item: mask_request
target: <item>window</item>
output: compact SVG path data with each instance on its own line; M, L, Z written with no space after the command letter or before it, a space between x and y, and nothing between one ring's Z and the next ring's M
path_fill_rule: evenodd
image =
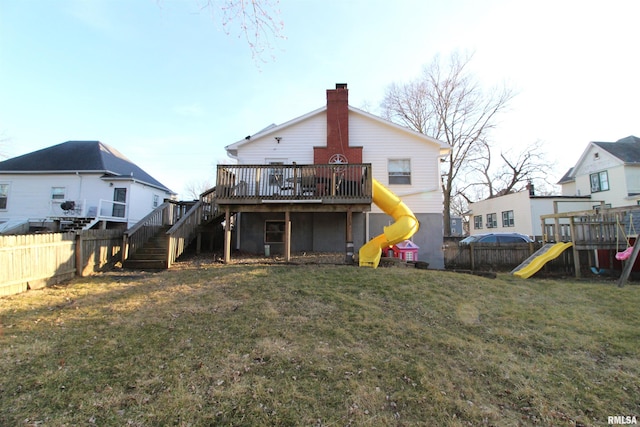
M276 186L283 186L283 168L279 167L269 168L269 175L268 179L269 185ZM287 161L284 159L266 159L266 163L270 165L284 165Z
M64 200L65 198L65 187L52 187L51 195L52 200Z
M0 210L6 210L7 208L8 196L9 188L9 184L0 184Z
M285 234L285 221L265 221L265 235L264 239L265 243L283 243Z
M114 194L112 212L112 217L125 218L126 208L126 188L114 188Z
M492 214L487 214L486 219L487 224L487 228L496 228L497 226L497 214L495 213L490 213Z
M607 171L600 171L602 172L595 173L590 175L591 191L592 193L609 190L608 177Z
M409 159L388 159L388 180L389 184L402 184L411 185L411 165Z
M159 196L155 194L153 196L153 207L154 209L158 207L159 205Z
M483 227L482 220L482 216L480 215L476 215L478 216L474 216L474 228L477 229L482 229Z
M502 214L502 226L505 227L514 227L514 214L513 210L509 210L511 211L503 211Z

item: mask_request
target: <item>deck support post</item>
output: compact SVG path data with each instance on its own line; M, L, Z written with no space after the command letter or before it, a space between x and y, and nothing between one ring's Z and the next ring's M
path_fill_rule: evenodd
M290 213L287 209L285 212L285 235L284 254L286 262L290 262L291 258L291 228Z
M353 264L354 260L354 250L353 235L352 210L348 209L346 213L346 243L345 264Z
M225 220L224 243L224 252L223 259L224 263L230 263L231 247L231 232L230 215L230 211L229 207L225 207Z
M575 226L574 217L570 217L570 231L572 243L573 257L575 273L574 273L576 278L581 278L581 268L579 252L577 248L576 241L576 231ZM556 221L559 222L558 218L556 218Z

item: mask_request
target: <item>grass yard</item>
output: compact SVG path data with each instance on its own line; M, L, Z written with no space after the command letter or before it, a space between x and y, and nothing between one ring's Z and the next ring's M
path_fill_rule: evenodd
M334 265L241 265L189 264L180 269L159 273L117 272L75 280L69 284L0 299L0 426L261 426L266 425L353 426L578 426L607 425L608 416L640 416L640 285L617 288L614 282L520 279L505 274L493 279L457 273L401 268L368 269Z

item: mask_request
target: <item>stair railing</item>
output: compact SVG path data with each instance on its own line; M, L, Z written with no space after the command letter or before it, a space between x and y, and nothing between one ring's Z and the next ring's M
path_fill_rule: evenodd
M160 232L163 227L171 226L166 234L168 240L167 249L167 268L169 268L186 249L198 232L198 228L203 222L207 222L214 218L218 215L218 207L216 203L216 193L215 187L200 194L200 200L192 202L179 202L168 200L146 216L123 234L123 243L122 258L123 262Z
M127 259L158 233L161 228L174 223L174 203L167 200L129 229L125 231L123 235L122 262Z
M202 201L197 201L166 233L168 241L167 262L167 268L170 268L175 261L186 249L196 235L202 220L203 205Z
M219 215L218 208L216 201L216 186L200 194L200 199L187 211L181 217L166 233L168 238L167 267L168 269L181 254L185 251L187 247L197 235L200 225L208 222L215 218Z

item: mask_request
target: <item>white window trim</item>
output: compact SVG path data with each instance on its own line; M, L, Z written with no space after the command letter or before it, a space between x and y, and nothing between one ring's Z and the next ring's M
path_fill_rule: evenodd
M387 158L387 179L389 185L412 185L412 165L411 158L403 157L399 158ZM391 181L392 175L392 171L390 169L390 165L392 161L406 161L408 164L408 173L402 173L402 171L398 172L393 172L394 173L393 177L402 178L408 178L409 182L397 183L398 182L392 183Z

